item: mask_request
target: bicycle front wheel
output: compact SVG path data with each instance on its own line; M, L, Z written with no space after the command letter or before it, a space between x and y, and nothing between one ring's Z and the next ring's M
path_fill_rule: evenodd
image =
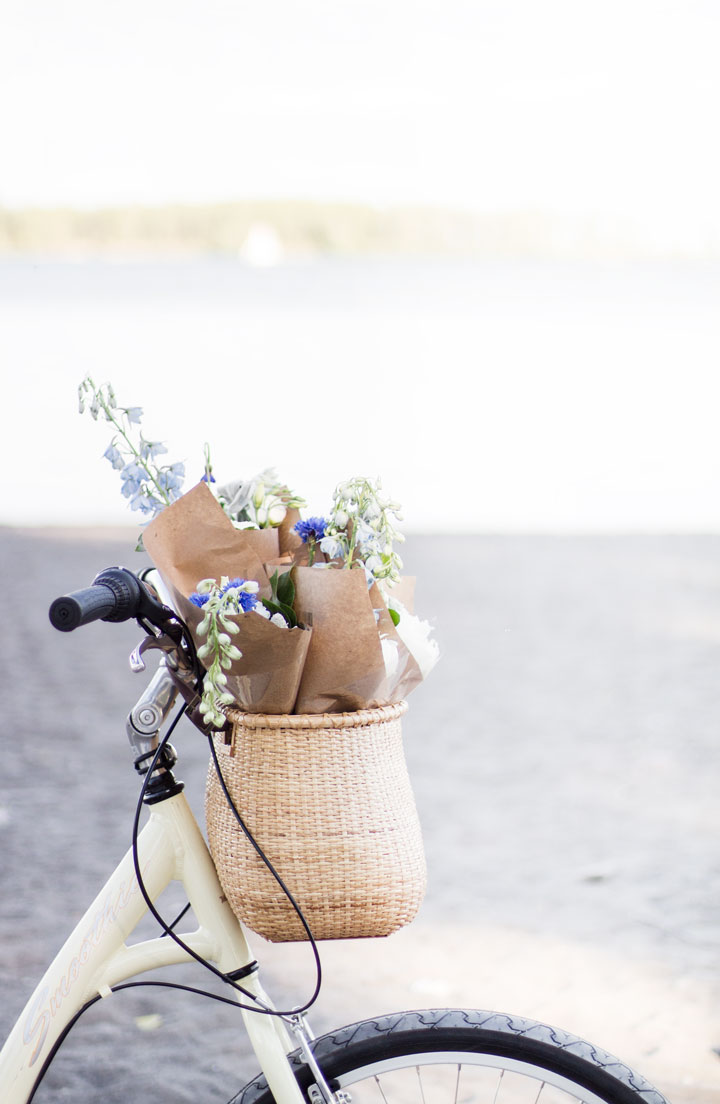
M668 1104L664 1097L639 1075L605 1052L563 1031L517 1017L488 1012L452 1010L431 1010L400 1013L354 1024L320 1037L313 1045L315 1056L332 1089L348 1091L354 1104L571 1104ZM260 1077L246 1086L235 1100L240 1104L273 1104L265 1079ZM297 1051L292 1058L301 1087L305 1089L311 1080Z

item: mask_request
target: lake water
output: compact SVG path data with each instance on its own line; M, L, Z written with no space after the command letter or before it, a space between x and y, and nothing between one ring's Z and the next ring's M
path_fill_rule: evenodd
M234 259L102 263L4 260L0 265L0 354L8 390L2 449L2 522L87 523L128 521L114 474L100 457L109 435L76 412L75 386L85 374L113 382L121 402L145 407L145 433L168 442L172 458L185 458L192 481L202 472L202 442L210 441L220 477L248 476L270 464L322 511L336 482L353 474L381 475L388 491L404 504L407 527L418 530L716 529L720 518L720 452L717 435L720 265L697 263L596 264L493 261L320 260L255 269Z

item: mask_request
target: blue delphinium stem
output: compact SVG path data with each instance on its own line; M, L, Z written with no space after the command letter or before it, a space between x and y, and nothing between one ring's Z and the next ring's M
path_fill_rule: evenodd
M138 448L130 436L130 428L140 423L143 410L139 407L124 408L117 405L112 387L108 384L98 387L88 375L79 386L80 410L84 410L86 396L90 396L90 413L96 421L101 410L106 420L114 427L116 433L103 456L120 472L123 496L129 499L131 508L140 510L144 513L156 513L165 506L170 505L179 495L184 475L184 465L180 463L161 468L153 464L156 455L167 451L162 443L145 441L140 431L140 443ZM121 450L117 448L118 437L132 458L130 462L126 464Z

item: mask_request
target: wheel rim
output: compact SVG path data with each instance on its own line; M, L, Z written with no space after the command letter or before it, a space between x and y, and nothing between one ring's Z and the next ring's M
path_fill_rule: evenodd
M352 1104L607 1104L607 1099L563 1075L535 1064L499 1055L467 1052L443 1052L408 1055L375 1061L336 1077L341 1089L349 1090Z

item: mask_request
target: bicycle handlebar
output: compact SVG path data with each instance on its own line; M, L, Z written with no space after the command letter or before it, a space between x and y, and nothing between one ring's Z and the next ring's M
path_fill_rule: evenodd
M53 626L60 631L68 632L96 620L118 622L140 617L145 617L155 622L153 614L164 613L166 621L171 612L161 605L129 569L114 566L99 573L91 586L57 598L52 603L49 610L49 617Z

